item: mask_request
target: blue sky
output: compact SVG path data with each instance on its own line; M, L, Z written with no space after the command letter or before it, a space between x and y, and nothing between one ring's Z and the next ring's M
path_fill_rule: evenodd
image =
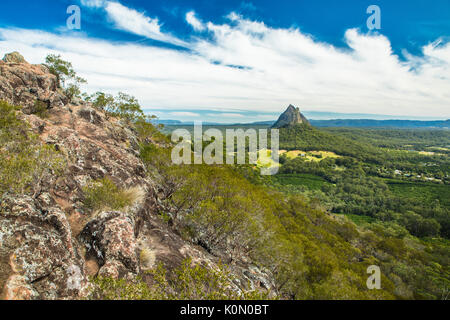
M164 119L217 121L222 122L248 122L273 119L291 103L310 113L315 118L337 117L330 113L364 114L389 115L394 118L439 119L450 117L450 5L448 0L420 1L377 1L373 0L337 1L278 1L260 0L256 1L170 0L162 1L124 0L34 0L22 1L2 0L0 15L0 55L18 49L31 63L41 63L47 53L58 53L72 62L79 73L90 82L84 89L90 92L100 90L112 93L123 91L136 95L146 109ZM381 30L369 31L366 24L368 6L375 4L381 8ZM67 7L73 3L81 8L81 30L67 30Z

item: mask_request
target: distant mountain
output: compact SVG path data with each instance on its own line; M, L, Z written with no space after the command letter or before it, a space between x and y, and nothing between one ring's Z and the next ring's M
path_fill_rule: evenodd
M279 118L272 127L273 128L279 128L291 126L298 124L309 124L309 122L300 111L298 107L297 108L292 105L289 105L285 112L281 114Z
M167 125L182 125L183 123L182 121L176 120L162 120L156 119L152 121L153 123Z
M254 125L264 125L271 126L276 122L273 120L269 121L259 121L251 123L249 124Z
M255 125L262 126L270 126L277 128L294 124L303 123L309 124L316 127L345 127L368 128L389 128L406 129L423 128L450 129L450 120L386 120L364 119L342 119L320 120L308 120L298 109L291 105L280 117L277 121L270 120L268 121L258 121L250 123L229 123L229 124L209 122L204 122L203 125L232 126L242 125L245 126ZM154 120L153 122L157 124L162 124L168 126L182 126L193 125L194 121L164 120Z
M423 121L417 120L383 120L361 119L337 119L333 120L310 120L311 125L318 127L369 127L392 128L435 128L450 129L450 120Z

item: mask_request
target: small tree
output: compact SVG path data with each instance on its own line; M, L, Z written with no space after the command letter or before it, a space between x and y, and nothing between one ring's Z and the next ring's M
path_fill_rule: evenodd
M104 92L96 92L96 93L90 96L85 100L90 101L91 101L94 107L100 110L105 111L110 106L114 104L114 98L112 95L103 93Z
M117 96L114 100L113 104L108 106L107 110L112 116L116 116L127 119L127 120L134 121L145 116L138 101L135 97L121 92L119 92Z
M134 123L141 121L147 122L155 117L151 116L146 116L142 110L140 105L137 99L133 96L121 92L120 91L116 97L102 92L97 92L87 99L92 102L94 107L98 109L106 112L109 116L118 117L122 118Z
M46 65L49 69L49 71L57 77L58 85L60 87L65 88L67 96L71 99L76 96L80 96L81 92L78 86L83 83L88 83L84 78L79 77L73 68L72 63L67 61L63 60L60 55L55 55L51 54L46 57Z

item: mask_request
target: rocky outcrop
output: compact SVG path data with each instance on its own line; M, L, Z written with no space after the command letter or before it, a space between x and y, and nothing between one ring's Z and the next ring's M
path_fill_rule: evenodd
M11 104L22 106L24 114L31 114L35 112L38 104L42 104L45 108L49 109L61 107L68 103L68 99L58 87L58 82L56 76L50 74L47 67L43 65L34 65L28 64L25 60L18 52L7 54L0 62L0 97L4 100Z
M6 54L2 60L7 63L12 63L19 64L26 63L25 59L24 58L21 54L16 51L17 52L14 52Z
M63 174L47 178L34 198L27 196L5 196L0 198L0 297L6 299L75 299L87 297L90 289L88 277L98 275L131 278L138 276L151 283L145 270L152 268L162 262L168 269L178 267L183 260L189 257L195 262L214 267L221 258L212 255L202 248L184 239L157 215L160 205L156 190L162 189L153 182L139 156L139 148L136 135L124 120L108 117L85 102L72 104L58 87L56 78L45 66L29 64L15 52L0 61L0 99L23 107L20 117L27 122L43 143L53 145L65 158L66 168ZM121 188L132 190L135 197L134 204L121 212L117 211L92 212L83 206L83 189L90 181L107 177ZM236 286L242 288L251 282L251 287L272 287L269 274L243 263L232 266L233 273L237 276ZM33 112L36 101L42 101L51 110L46 117L41 118Z
M309 122L300 111L299 108L294 107L293 105L289 105L285 112L281 114L279 118L276 123L271 127L274 128L278 128L292 126L298 124L304 124L309 125Z
M114 276L131 273L137 275L139 269L137 256L133 250L135 223L143 209L139 200L130 210L131 218L125 218L125 214L106 212L95 217L83 207L83 187L93 180L109 176L121 188L135 188L142 191L143 197L148 199L147 204L156 202L151 181L147 179L144 164L140 161L136 137L126 124L117 119L106 119L105 115L84 103L78 106L68 104L68 100L57 88L56 77L49 73L46 67L28 64L14 54L5 57L0 63L0 99L23 106L21 116L45 144L54 145L66 159L66 170L61 176L48 178L43 182L37 198L25 197L19 198L7 197L0 198L1 211L0 222L0 294L7 299L70 299L82 297L87 289L87 275L94 275L85 266L94 263L101 267L97 272ZM103 258L90 259L90 242L80 241L79 233L92 232L91 238L96 240ZM43 119L32 112L36 100L47 101L51 111Z

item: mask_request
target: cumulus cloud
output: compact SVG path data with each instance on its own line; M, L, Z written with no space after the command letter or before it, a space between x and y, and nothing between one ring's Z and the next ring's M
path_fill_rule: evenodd
M190 11L186 13L186 17L185 17L188 24L190 24L195 31L202 31L206 29L204 24L197 18L194 11Z
M348 29L343 37L349 48L337 48L327 43L318 41L296 29L273 28L263 23L248 20L236 14L230 14L232 21L228 24L206 23L209 33L208 38L197 37L185 44L189 49L183 51L141 44L119 43L80 36L57 34L39 31L7 28L0 29L0 53L18 49L30 62L41 63L47 53L58 53L72 62L81 75L89 80L88 91L104 90L109 92L126 91L138 97L144 107L149 109L220 110L225 113L234 113L233 110L245 110L257 112L281 112L291 103L304 110L352 113L363 113L450 118L450 44L437 41L422 48L423 55L417 56L405 53L406 60L400 58L393 53L389 39L384 36L375 34L364 34L355 29ZM121 28L139 34L163 37L158 22L139 13L115 3L110 12L117 10L115 17Z

